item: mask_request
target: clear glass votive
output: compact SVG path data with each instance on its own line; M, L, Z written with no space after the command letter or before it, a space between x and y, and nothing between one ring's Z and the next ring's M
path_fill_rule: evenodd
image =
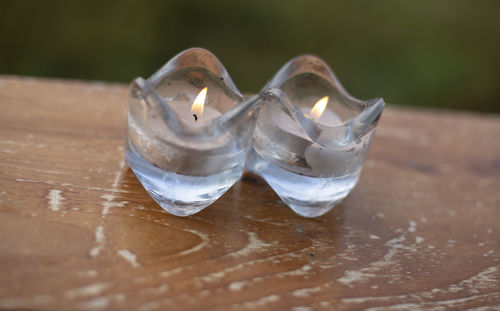
M324 61L312 55L304 55L296 58L285 64L266 85L261 93L266 95L266 103L260 110L253 138L253 147L248 156L246 169L260 175L292 210L305 217L317 217L327 212L348 195L357 182L378 121L385 104L381 98L365 101L358 100L347 93Z
M148 79L137 78L131 83L130 90L126 150L126 161L146 190L161 207L170 213L179 216L187 216L198 212L215 201L241 177L246 157L251 145L251 140L257 114L256 110L259 102L256 97L245 100L218 59L209 51L199 48L193 48L178 54Z

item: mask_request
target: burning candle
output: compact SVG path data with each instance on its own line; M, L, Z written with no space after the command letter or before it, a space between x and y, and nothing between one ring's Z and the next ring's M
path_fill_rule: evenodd
M316 102L310 110L307 108L303 108L301 109L305 116L325 126L335 126L341 124L341 120L335 113L331 111L326 109L329 101L329 96L324 96ZM309 137L295 121L285 114L279 114L275 116L275 121L278 126L284 131L293 135L298 136L310 142L313 142Z
M326 109L329 102L329 96L324 96L316 102L312 109L310 110L309 115L313 120L325 126L329 126L330 127L338 125L342 122L340 119L335 113L330 110Z
M355 185L359 176L363 162L384 104L383 100L361 101L350 96L340 85L334 74L325 62L313 55L303 55L293 59L283 66L266 85L263 91L268 104L261 109L254 134L253 148L248 158L247 168L262 177L289 207L302 216L315 217L324 214L343 199ZM319 96L310 102L306 100L312 96ZM328 105L334 97L335 105Z
M307 147L304 154L306 161L312 169L314 171L326 174L330 173L336 168L335 164L337 152L333 150L326 149L315 142L311 142L313 143ZM309 114L312 119L322 125L332 127L341 124L341 120L335 113L330 110L326 110L330 98L326 96L316 102Z
M127 131L126 156L127 163L137 176L140 182L156 202L169 213L180 216L187 216L198 212L214 202L241 177L246 157L251 144L253 131L256 121L256 111L260 104L257 98L245 101L243 96L236 87L222 64L213 54L206 50L198 48L193 48L180 53L162 67L148 79L138 78L131 83ZM200 88L193 89L193 85L200 85Z
M312 169L313 171L326 173L335 168L334 162L336 152L328 150L317 143L312 141L310 137L304 132L300 125L285 114L278 114L276 122L282 130L292 135L297 136L305 140L304 151L304 156L307 163ZM310 110L306 108L301 109L305 116L324 126L333 127L342 123L341 119L332 111L327 109L329 101L329 96L324 96L317 101Z
M212 121L223 114L212 107L206 105L208 89L209 88L205 87L200 90L191 105L184 100L173 100L168 102L169 107L173 110L179 119L183 119L187 125L195 127ZM179 137L170 130L159 115L154 115L149 121L151 131L158 137L163 137L170 144L174 144L182 148L187 148L203 150L208 150L217 146L228 144L229 138L224 136L219 137L216 141L212 140L208 141L190 141ZM148 160L162 168L162 164L167 159L164 155L162 150L159 154L150 150L150 155L155 155L153 160L152 157Z
M169 103L172 108L177 114L181 118L186 119L190 119L194 123L209 121L214 119L220 116L222 114L214 108L205 105L208 89L208 87L204 87L197 95L194 100L190 108L186 103L180 102L173 102Z

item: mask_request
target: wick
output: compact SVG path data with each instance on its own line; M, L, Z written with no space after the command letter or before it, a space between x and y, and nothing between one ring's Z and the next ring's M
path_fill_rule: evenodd
M198 119L197 115L195 114L193 114L194 120L197 121Z

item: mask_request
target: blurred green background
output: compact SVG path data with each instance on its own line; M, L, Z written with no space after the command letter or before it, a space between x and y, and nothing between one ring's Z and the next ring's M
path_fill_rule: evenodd
M438 1L290 1L200 1L194 0L174 1L0 1L0 74L8 74L128 82L137 76L147 77L178 52L192 46L204 47L216 54L226 67L238 87L245 92L256 92L290 58L303 53L312 53L326 59L350 93L359 98L383 97L389 104L424 106L494 112L500 112L500 1L458 1L454 0Z

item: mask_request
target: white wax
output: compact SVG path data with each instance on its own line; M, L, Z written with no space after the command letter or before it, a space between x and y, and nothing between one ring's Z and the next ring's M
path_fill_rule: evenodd
M304 154L306 161L309 165L313 171L319 173L323 175L333 175L339 170L339 166L343 166L343 161L339 161L340 159L339 157L343 151L339 150L329 149L322 147L316 143L314 143L307 147Z
M297 124L296 120L281 112L280 114L273 118L273 120L282 130L291 134L312 142L308 135L302 129L300 124ZM335 113L329 110L325 110L319 120L315 120L316 122L321 124L325 126L335 126L341 124L342 121L340 119ZM303 113L310 118L309 113L310 108L301 108Z
M227 144L229 141L229 137L223 135L215 140L193 142L186 140L180 138L173 133L164 122L162 118L156 117L149 120L149 127L156 135L164 140L177 145L200 150L209 149ZM195 127L207 123L222 115L216 109L206 106L202 116L197 115L197 120L196 122L191 109L191 105L187 103L177 102L170 102L169 105L175 112L178 118L186 121L186 123Z
M325 110L318 120L315 119L316 122L325 126L334 127L332 126L340 125L342 122L338 115L333 112L333 111L326 109ZM305 115L309 115L307 111L303 111L306 109L301 110L307 114Z
M178 136L174 134L158 113L154 115L138 116L129 115L129 131L130 139L141 152L141 155L148 161L158 167L165 170L175 170L178 168L186 169L190 166L197 166L193 169L197 170L203 167L222 167L221 161L225 161L221 157L213 156L206 156L206 152L216 148L220 148L229 144L231 140L230 134L224 134L214 139L210 139L206 141L192 141ZM197 121L194 119L190 104L186 102L170 102L168 104L174 111L179 119L181 118L194 127L205 125L222 114L211 107L205 107L203 116L199 116Z
M191 104L174 102L175 103L170 103L170 107L175 111L179 118L181 118L185 120L190 121L194 124L201 122L209 121L218 117L222 114L215 109L209 106L204 105L203 115L197 115L197 121L191 111Z
M283 131L302 138L306 140L311 141L307 134L303 131L301 127L294 118L291 117L284 113L280 113L276 115L274 115L273 120L276 125Z
M308 135L304 132L299 124L297 124L295 120L290 118L287 114L282 113L273 119L282 130L312 143L304 149L304 156L306 161L313 171L324 174L328 174L332 173L336 170L335 165L336 164L335 155L337 151L327 149L312 141ZM341 124L342 122L338 116L333 112L329 110L325 110L319 120L315 120L316 122L326 126L335 126ZM309 117L310 108L302 108L301 111Z

